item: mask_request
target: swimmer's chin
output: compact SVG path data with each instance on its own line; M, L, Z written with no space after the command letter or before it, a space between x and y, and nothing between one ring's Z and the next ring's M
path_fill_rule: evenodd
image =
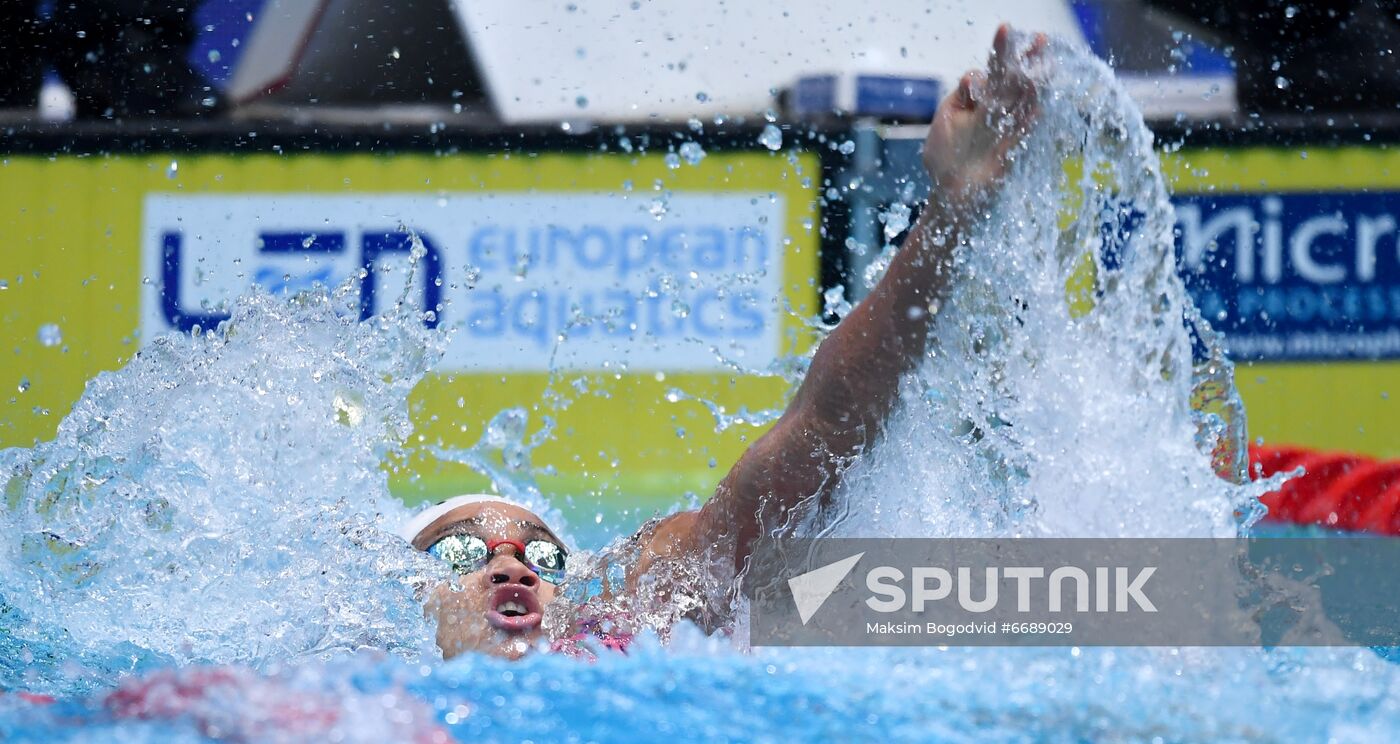
M489 655L513 661L518 660L528 655L532 652L541 650L541 643L538 634L503 634L493 642L474 647L455 646L449 649L443 649L443 660L450 660L463 655L474 653Z
M500 648L499 652L494 654L513 661L521 659L535 649L535 644L524 638L516 637L518 638L512 638Z
M519 626L498 626L488 614L488 620L496 630L495 635L497 642L487 649L487 653L512 660L518 660L533 651L542 649L544 635L539 626L538 612L532 622Z

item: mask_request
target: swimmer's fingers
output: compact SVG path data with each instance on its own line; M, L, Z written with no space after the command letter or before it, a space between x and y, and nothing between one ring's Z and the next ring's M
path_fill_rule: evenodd
M1003 100L1007 109L1013 108L1015 102L1035 86L1026 73L1029 66L1043 57L1048 47L1048 37L1043 33L1036 33L1024 50L1013 49L1012 29L1007 23L998 28L988 66L990 85L999 98Z
M978 104L986 99L987 74L979 70L973 70L967 72L961 77L955 101L959 108L966 110L974 110Z
M1024 53L1023 58L1028 61L1034 61L1039 59L1045 52L1048 47L1048 38L1046 34L1039 32L1034 35L1032 42Z
M1023 95L1034 99L1038 91L1035 83L1029 76L1028 71L1032 65L1044 58L1047 52L1049 43L1048 37L1043 33L1036 33L1027 49L1022 55L1022 62L1015 76L1019 86L1024 88Z
M1017 74L1019 68L1024 67L1024 63L1038 58L1045 50L1048 44L1048 37L1043 33L1037 33L1032 36L1031 41L1023 50L1016 49L1014 30L1010 24L1003 23L998 28L994 37L992 50L988 59L988 69L993 79L997 80ZM1019 54L1021 65L1013 65Z
M1048 39L1044 33L1037 33L1021 56L1021 63L1014 69L1004 68L999 97L1002 109L997 125L998 135L995 151L997 159L1004 164L1009 164L1016 149L1023 144L1040 113L1038 86L1024 71L1033 63L1037 61L1045 54L1048 47Z
M1040 112L1039 99L1040 91L1038 86L1029 76L1022 74L1024 85L1018 100L1016 116L1018 122L1024 133L1033 125ZM1043 58L1047 53L1049 41L1045 33L1037 33L1025 54L1026 66Z
M1009 128L1003 128L1002 132L1024 135L1029 129L1039 111L1038 101L1039 93L1037 86L1025 71L1029 65L1041 58L1048 48L1048 37L1042 33L1037 33L1025 50L1020 54L1021 62L1014 67L1001 66L999 76L993 76L993 85L996 89L996 96L999 112L1007 117L1002 119ZM1000 52L998 58L1006 59Z
M988 69L993 79L1003 78L1008 68L1007 64L1012 54L1011 45L1012 27L1007 22L999 25L995 33L991 52L988 59Z

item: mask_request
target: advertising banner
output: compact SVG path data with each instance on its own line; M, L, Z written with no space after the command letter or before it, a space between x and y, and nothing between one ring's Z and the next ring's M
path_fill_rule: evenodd
M427 325L451 334L445 358L413 393L416 455L390 465L394 490L410 501L488 488L491 481L462 464L441 462L424 452L433 447L466 449L482 441L489 421L505 410L529 451L524 472L548 493L600 497L613 505L674 503L688 492L704 498L771 417L756 412L780 410L789 387L782 361L811 347L809 319L817 313L818 232L815 155L716 151L687 159L632 152L401 154L9 156L0 164L0 240L0 312L4 319L0 446L28 445L51 435L93 374L118 367L159 334L216 328L238 296L252 288L287 295L319 285L348 289L364 318L402 301L412 303Z
M142 285L142 336L216 325L228 315L218 310L254 284L283 295L319 285L331 287L356 276L362 317L367 319L401 294L405 271L388 271L396 264L409 264L414 247L422 250L414 299L432 324L456 331L440 370L549 372L551 367L600 370L623 363L640 370L725 371L724 359L737 357L750 367L765 368L777 359L782 311L780 300L782 247L772 226L782 225L785 202L759 193L679 193L670 197L664 221L651 215L648 202L608 194L559 191L520 195L424 194L197 196L151 194L144 202L142 248L144 275L161 279Z
M1246 405L1251 437L1272 444L1293 444L1396 458L1400 451L1400 291L1400 153L1382 146L1225 148L1185 149L1164 158L1177 215L1178 267L1203 316L1225 336L1228 355L1237 362L1236 382Z
M1345 192L1341 193L1182 195L1176 203L1182 271L1203 315L1228 336L1232 357L1238 361L1338 360L1376 360L1400 358L1400 243L1397 239L1400 192Z

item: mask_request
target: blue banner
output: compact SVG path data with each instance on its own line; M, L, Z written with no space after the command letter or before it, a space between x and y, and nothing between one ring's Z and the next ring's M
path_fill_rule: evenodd
M1371 360L1400 358L1400 192L1283 193L1182 195L1175 199L1179 269L1203 316L1225 335L1230 356L1237 360L1274 361L1311 360Z

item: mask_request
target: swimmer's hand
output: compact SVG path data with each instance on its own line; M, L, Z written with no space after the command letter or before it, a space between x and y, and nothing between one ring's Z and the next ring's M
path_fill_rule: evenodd
M1038 112L1036 86L1024 72L1027 64L1044 53L1048 41L1044 34L1036 34L1024 49L1016 49L1010 25L1002 24L996 33L987 69L970 71L963 75L957 88L941 102L934 116L924 146L922 159L933 185L933 198L948 209L950 216L966 216L983 206L1009 168L1015 149L1024 139Z

